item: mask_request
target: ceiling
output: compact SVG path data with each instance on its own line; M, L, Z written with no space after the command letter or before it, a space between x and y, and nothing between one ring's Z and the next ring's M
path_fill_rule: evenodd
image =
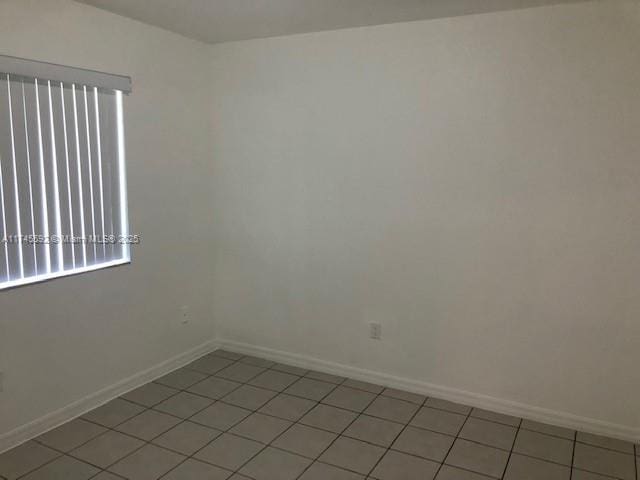
M209 43L213 43L319 31L462 15L564 3L572 3L582 0L76 0L82 3L88 4L196 39Z

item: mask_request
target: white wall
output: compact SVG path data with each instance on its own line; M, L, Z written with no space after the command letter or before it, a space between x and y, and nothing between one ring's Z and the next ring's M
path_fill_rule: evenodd
M578 4L225 44L212 47L214 174L210 184L215 226L214 318L221 338L342 363L640 430L640 208L640 4L632 0ZM383 323L383 341L368 340L367 321Z
M4 372L4 392L0 393L0 435L201 344L213 337L210 300L211 289L209 187L211 168L209 148L209 111L202 99L208 94L208 47L182 37L67 0L5 0L0 3L0 53L129 75L133 78L133 94L125 99L125 112L131 230L142 235L142 245L133 248L133 265L34 285L0 293L0 370ZM183 327L178 320L180 305L190 305L191 323Z
M77 276L0 293L0 371L4 371L4 392L0 393L0 435L205 342L213 336L212 307L219 337L338 362L640 429L640 296L640 210L640 93L640 10L637 2L600 2L208 46L67 0L5 0L0 3L0 53L132 75L135 90L125 103L131 225L144 238L131 266ZM367 321L383 323L383 341L367 340ZM191 305L191 323L183 327L177 320L180 305Z

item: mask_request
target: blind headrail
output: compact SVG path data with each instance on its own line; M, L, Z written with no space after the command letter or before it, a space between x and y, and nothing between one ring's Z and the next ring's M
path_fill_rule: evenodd
M36 78L42 80L47 80L69 84L80 84L98 88L102 90L119 90L126 94L131 92L131 77L66 66L51 63L36 61L10 56L0 55L0 73L18 76L28 78Z

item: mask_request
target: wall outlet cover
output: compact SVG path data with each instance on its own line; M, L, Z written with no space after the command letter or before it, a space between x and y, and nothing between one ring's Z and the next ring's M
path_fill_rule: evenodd
M369 335L371 339L381 340L382 331L382 327L380 323L372 322L369 325Z
M189 308L190 307L182 305L180 309L180 319L182 324L185 324L189 322Z

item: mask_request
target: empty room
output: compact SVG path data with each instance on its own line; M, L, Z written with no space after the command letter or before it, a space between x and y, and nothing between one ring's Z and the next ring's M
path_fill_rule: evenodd
M640 480L640 0L0 0L0 480Z

